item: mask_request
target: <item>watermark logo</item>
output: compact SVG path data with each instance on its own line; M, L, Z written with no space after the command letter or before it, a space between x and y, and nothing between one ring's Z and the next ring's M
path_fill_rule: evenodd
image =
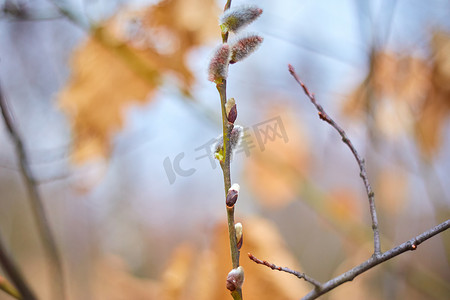
M280 116L255 124L253 126L244 128L243 136L240 143L236 149L235 154L236 155L243 153L248 157L250 156L253 149L258 147L260 152L264 151L267 143L273 142L277 139L282 139L286 144L289 140L285 127ZM168 156L164 159L163 164L168 180L171 185L175 183L177 176L188 177L194 174L197 169L192 166L188 166L188 163L183 163L182 161L186 156L185 152L180 152L175 157L171 158ZM195 161L204 160L208 160L212 169L216 169L218 165L218 161L214 157L214 148L219 138L212 138L200 146L194 149L195 153L199 152L195 158Z

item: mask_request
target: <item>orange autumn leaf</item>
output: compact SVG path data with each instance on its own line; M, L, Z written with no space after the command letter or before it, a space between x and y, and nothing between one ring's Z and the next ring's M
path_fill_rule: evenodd
M422 59L410 56L402 56L398 54L386 52L378 52L373 55L371 65L371 69L364 80L355 90L344 104L343 111L348 115L359 115L364 114L373 116L375 123L377 129L386 136L394 138L402 134L407 133L413 128L415 117L414 113L418 110L423 100L423 95L429 90L429 67L426 62Z
M375 185L375 189L377 192L377 202L383 210L383 212L391 214L393 216L400 214L404 207L405 203L408 199L408 177L406 173L403 169L399 168L392 167L388 167L381 170L376 179Z
M69 117L72 124L73 140L73 162L82 163L94 158L107 157L110 152L111 137L123 127L125 110L131 105L151 101L152 96L166 74L174 75L182 92L188 93L195 78L186 63L188 51L205 42L208 37L212 37L218 29L216 21L218 10L213 0L168 0L139 11L122 11L104 23L93 29L89 38L75 53L72 59L72 76L59 98L59 104Z
M361 223L366 212L363 206L365 199L361 199L357 196L355 192L349 189L343 188L338 188L331 191L326 199L323 204L324 206L324 212L327 216L331 216L334 222L338 222L342 227L350 228L355 226L355 224L359 224Z
M179 246L174 252L172 258L164 272L161 284L161 293L158 299L169 300L188 300L192 299L203 300L213 299L218 300L227 300L231 297L229 292L226 288L226 277L231 268L231 262L227 227L226 224L221 224L216 228L213 240L210 247L202 248L184 244ZM274 225L262 218L248 218L243 221L244 225L244 243L241 253L240 264L244 267L245 277L243 291L244 298L265 300L274 299L285 300L298 298L307 293L310 288L308 284L291 275L278 272L256 264L248 259L246 253L250 252L264 259L269 259L280 264L299 270L301 269L293 256L289 252Z
M433 35L432 42L430 46L432 55L428 60L412 56L386 52L377 52L372 56L369 73L361 84L353 91L343 106L343 111L348 115L365 115L373 119L376 129L385 136L394 138L404 134L413 134L417 144L424 158L429 159L435 157L438 153L442 142L443 128L449 116L450 110L450 89L448 83L450 79L450 37L448 33L438 32Z
M442 142L443 126L448 120L450 113L450 89L449 85L450 79L450 35L438 31L434 36L432 42L433 59L431 81L431 88L427 96L417 120L415 129L416 139L419 145L421 151L425 158L429 159L433 157L437 154Z
M160 289L160 283L153 280L140 278L133 276L123 260L117 256L109 255L96 262L95 267L95 271L93 275L91 284L94 292L93 299L104 300L118 300L141 299L157 299Z
M288 139L288 143L283 138L274 136L273 140L267 139L267 143L263 151L254 151L246 162L245 172L246 180L260 202L265 206L271 208L278 208L288 204L297 197L301 183L301 179L304 178L309 166L309 144L307 136L302 125L296 116L289 112L289 107L281 106L272 108L268 111L266 119L272 118L279 115ZM270 134L269 131L264 134Z

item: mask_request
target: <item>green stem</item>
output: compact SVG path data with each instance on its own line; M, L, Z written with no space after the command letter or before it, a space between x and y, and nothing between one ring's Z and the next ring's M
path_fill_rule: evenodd
M225 198L227 195L228 191L231 187L231 156L230 135L233 128L233 124L229 123L227 118L226 107L227 98L226 91L226 79L216 86L220 96L222 116L223 142L223 149L224 159L221 163L224 178ZM234 216L235 205L232 207L227 207L227 221L229 236L232 265L233 269L239 267L239 261L240 253L237 244ZM242 300L242 289L239 288L234 291L231 294L234 300ZM228 36L228 32L223 34L222 35L222 42L227 44ZM231 0L227 0L224 11L230 8L231 4Z
M226 80L223 80L222 83L217 85L218 92L219 92L221 101L223 138L223 147L224 159L221 163L224 178L225 198L231 186L231 159L230 134L234 126L228 122L225 105L227 100L226 93ZM235 207L227 207L227 221L229 236L232 265L233 269L239 267L239 261L240 253L237 246L236 232L235 229L234 213ZM232 295L235 300L242 300L242 292L240 288L233 292Z
M21 295L20 294L16 288L5 278L1 276L0 277L0 290L4 290L3 291L16 299L22 299Z

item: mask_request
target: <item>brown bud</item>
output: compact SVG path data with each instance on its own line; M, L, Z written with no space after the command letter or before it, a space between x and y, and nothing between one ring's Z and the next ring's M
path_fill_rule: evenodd
M241 288L244 281L244 271L241 265L237 268L232 270L228 273L226 284L227 289L231 291L235 291L236 289Z
M235 183L231 187L228 191L226 198L226 205L229 207L233 207L235 204L238 198L239 190L240 189L239 185Z
M237 111L236 104L234 104L230 110L230 111L227 116L227 118L229 122L234 124L235 121L237 117Z
M237 117L237 108L235 104L235 99L233 98L231 98L227 100L226 105L226 113L228 121L233 124Z

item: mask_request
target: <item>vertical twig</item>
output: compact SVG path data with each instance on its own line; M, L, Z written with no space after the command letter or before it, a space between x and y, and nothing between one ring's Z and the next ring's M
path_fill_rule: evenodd
M360 177L362 178L366 191L368 197L370 214L371 215L372 227L374 238L374 256L379 256L381 253L380 234L379 234L377 213L375 205L374 192L373 192L366 172L364 159L362 159L355 148L343 129L325 112L323 108L316 100L314 94L311 93L305 85L300 79L296 73L292 65L289 65L289 71L296 81L300 84L304 91L307 96L318 111L320 119L326 122L336 129L340 135L343 141L350 149L358 164L360 171Z
M220 163L223 173L224 180L225 198L227 195L228 191L231 187L231 172L230 168L231 162L231 152L230 135L234 125L228 122L226 110L226 105L227 97L226 92L227 82L224 78L221 83L217 85L217 89L220 95L222 116L223 142L224 161ZM231 207L226 206L227 212L227 221L229 236L232 264L233 270L239 266L239 258L240 254L237 246L237 242L234 217L235 205ZM242 300L242 290L239 286L235 291L231 292L232 296L234 300ZM223 11L225 11L231 7L231 0L227 0ZM228 40L228 32L222 35L222 42L225 44Z
M20 294L17 294L17 291L13 288L7 286L5 281L1 282L0 285L4 286L3 290L8 293L12 296L18 299L31 300L37 299L26 282L23 276L4 246L2 238L0 236L0 264L5 272L9 277L17 289ZM2 279L0 276L0 282Z
M8 105L0 83L0 106L5 124L16 147L16 151L19 158L20 168L30 200L30 204L38 230L42 238L42 241L48 256L48 261L52 275L54 298L56 300L60 300L65 299L64 294L64 280L62 263L55 240L52 234L48 220L46 215L41 196L37 188L35 180L28 163L28 158L22 141L15 125L13 114Z

